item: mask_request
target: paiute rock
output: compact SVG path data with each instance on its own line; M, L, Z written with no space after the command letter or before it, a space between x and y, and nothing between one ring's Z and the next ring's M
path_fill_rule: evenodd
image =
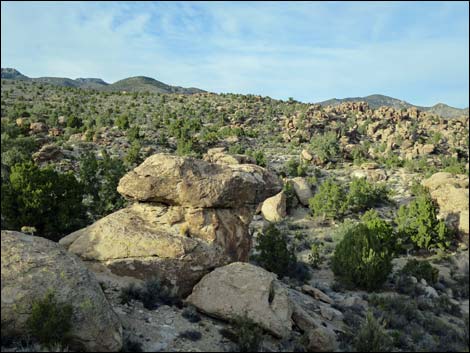
M61 239L60 243L86 261L99 261L116 274L143 279L156 276L173 284L178 294L182 296L189 294L193 286L211 269L235 261L246 261L251 247L251 237L248 231L248 226L252 216L251 211L245 208L237 209L220 209L186 208L179 206L170 206L154 204L135 203L135 204L104 217L86 228L79 230Z
M1 324L2 336L27 333L26 322L31 313L33 301L44 297L49 290L53 291L58 301L73 305L73 311L70 335L70 348L89 351L119 351L122 345L122 327L118 318L107 301L98 282L95 277L78 257L67 252L61 245L40 237L27 235L18 232L1 230Z
M132 171L126 174L119 182L118 192L127 198L145 202L160 202L165 204L198 207L236 208L247 206L255 207L258 203L282 190L282 182L275 174L261 167L251 164L240 164L234 165L216 164L193 158L186 158L164 154L155 154L147 159Z
M246 263L236 262L226 266L218 268L204 277L194 288L192 294L188 297L187 302L207 314L221 319L230 320L240 317L246 316L255 322L261 327L278 337L287 337L292 330L292 306L286 290L276 278L276 275L256 266Z

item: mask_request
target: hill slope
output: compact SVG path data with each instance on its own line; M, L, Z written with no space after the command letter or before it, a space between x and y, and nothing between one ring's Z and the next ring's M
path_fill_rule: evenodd
M15 69L11 68L1 68L1 79L25 80L65 87L72 87L86 89L92 89L110 91L118 91L141 92L146 91L156 93L171 93L188 94L201 93L206 91L196 88L186 88L178 86L172 86L148 77L140 76L127 78L116 82L112 84L106 82L99 78L80 78L74 79L59 77L49 77L31 78L24 75Z
M143 76L137 76L124 79L116 82L106 87L106 90L111 91L121 91L140 92L147 91L155 93L175 93L188 94L201 93L206 91L195 88L185 88L177 86L172 86L156 80L152 78Z

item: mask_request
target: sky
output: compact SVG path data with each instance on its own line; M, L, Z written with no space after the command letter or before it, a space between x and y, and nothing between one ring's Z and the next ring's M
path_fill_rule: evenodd
M469 6L467 2L243 2L25 2L1 1L1 67L12 67L29 77L53 76L62 77L97 77L111 83L130 76L148 76L171 85L199 88L218 93L256 94L284 100L290 97L303 102L316 102L328 99L382 94L405 100L416 105L429 106L441 102L460 108L469 106Z

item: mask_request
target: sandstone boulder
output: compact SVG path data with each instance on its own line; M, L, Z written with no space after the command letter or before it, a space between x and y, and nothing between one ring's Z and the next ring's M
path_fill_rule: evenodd
M30 129L32 133L40 133L45 132L47 131L47 127L45 123L41 122L34 122L30 124Z
M115 274L143 279L155 276L172 284L179 295L184 296L188 294L200 278L212 269L234 261L246 261L251 247L251 238L248 231L248 225L251 220L251 211L247 209L219 209L187 208L176 206L137 203L102 218L91 225L75 232L61 239L60 243L86 261L102 263Z
M308 161L312 161L313 159L313 158L312 154L305 149L303 149L301 153L301 157L305 160Z
M230 320L242 316L246 316L274 335L280 337L286 337L290 333L292 324L291 318L292 314L292 308L287 291L276 279L276 275L256 266L246 263L237 262L217 269L204 277L194 288L192 293L186 301L207 314L221 319Z
M124 176L119 182L118 191L127 198L148 202L161 202L166 204L196 207L207 207L232 208L243 207L249 205L255 207L260 202L282 190L282 183L275 174L259 166L250 164L238 164L234 165L216 164L192 158L186 158L165 154L155 154L147 159L139 166Z
M70 348L74 349L90 351L119 351L122 345L122 327L118 318L107 301L95 277L75 255L69 253L60 245L46 239L17 232L1 230L1 311L2 335L21 335L27 332L26 321L31 313L33 301L43 297L49 290L53 291L58 301L70 303L73 307Z
M308 200L313 197L313 194L309 185L305 178L301 177L298 177L291 179L293 187L298 199L302 205L307 206L308 206L309 202Z
M439 216L445 220L449 227L456 228L462 233L468 235L469 233L468 219L469 203L469 199L468 178L464 175L453 175L450 173L441 172L433 174L430 178L423 180L422 185L429 189L431 196L436 202L439 208Z
M285 218L287 214L286 211L286 194L282 191L276 195L265 200L262 205L261 211L265 219L271 222L278 222Z
M464 175L454 175L450 173L446 172L437 172L427 179L423 180L422 185L429 189L431 192L435 190L444 185L452 185L456 187L463 188L468 188L469 184L468 176Z
M203 159L208 162L212 163L223 164L256 164L256 160L250 156L239 154L229 154L226 152L224 147L220 147L222 148L217 148L209 149L205 155Z

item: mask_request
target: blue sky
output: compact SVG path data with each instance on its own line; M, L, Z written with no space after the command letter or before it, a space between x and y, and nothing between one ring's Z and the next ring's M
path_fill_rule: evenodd
M469 106L469 6L466 2L178 2L1 2L1 67L13 67L28 76L99 77L108 82L139 75L149 76L169 84L197 87L214 92L253 93L280 99L294 98L306 102L379 93L392 96L419 105L432 105L440 101L461 108Z

